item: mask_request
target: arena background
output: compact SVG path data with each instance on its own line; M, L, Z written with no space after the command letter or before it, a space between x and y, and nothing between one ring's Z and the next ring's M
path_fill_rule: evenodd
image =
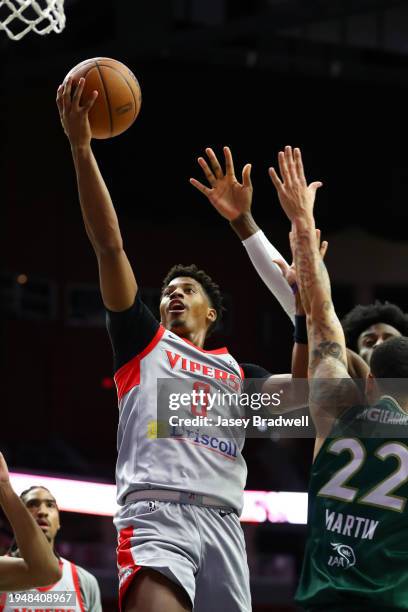
M337 311L343 316L354 304L387 299L408 310L406 225L408 219L406 125L408 58L408 8L405 1L333 0L66 0L67 25L63 33L40 37L30 33L21 42L12 42L0 31L1 223L1 335L2 413L0 445L13 471L112 483L114 476L117 412L115 392L111 385L112 361L98 290L96 261L82 225L69 146L60 125L55 102L56 88L70 68L81 60L96 56L114 57L128 64L140 80L144 102L137 122L126 134L93 145L118 212L126 249L148 304L156 305L162 278L173 263L196 263L212 274L226 294L228 311L222 331L212 340L213 346L226 344L239 361L258 363L275 373L290 371L292 325L257 276L235 234L188 181L189 176L201 177L196 159L206 146L231 146L237 170L247 161L253 163L254 217L280 251L289 258L287 235L289 228L266 172L286 143L302 147L308 178L325 182L317 197L316 216L329 247L327 259ZM302 558L305 526L268 522L245 524L255 611L294 610L292 598ZM110 518L63 511L59 547L61 554L94 572L101 584L105 610L116 610L115 535ZM306 491L311 453L311 441L249 440L245 452L249 469L248 490ZM6 521L1 522L0 544L4 551L10 539Z

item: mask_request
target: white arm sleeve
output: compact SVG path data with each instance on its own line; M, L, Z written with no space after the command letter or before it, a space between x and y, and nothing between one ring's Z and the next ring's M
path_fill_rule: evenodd
M283 276L279 266L272 261L275 260L281 260L285 261L283 257L269 241L261 230L260 230L242 242L258 274L278 301L294 324L296 311L295 302L295 297L291 289Z

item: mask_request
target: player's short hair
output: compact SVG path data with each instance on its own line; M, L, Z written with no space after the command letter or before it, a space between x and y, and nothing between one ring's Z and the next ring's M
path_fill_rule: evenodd
M20 498L25 504L24 499L24 497L30 492L35 489L42 489L46 491L52 495L50 491L45 487L41 485L32 485L32 486L25 490L20 494Z
M395 328L404 336L408 336L408 316L394 303L377 301L373 304L367 305L358 305L351 310L342 320L342 324L345 335L347 347L358 352L358 339L362 332L363 332L373 325L379 323L389 324Z
M217 319L208 327L207 337L211 335L219 325L222 319L223 313L225 309L223 305L223 298L219 287L206 272L200 269L194 264L189 265L177 264L170 269L163 281L161 292L162 293L173 279L179 277L187 277L192 278L198 282L203 287L204 291L208 298L211 305L217 312Z
M393 396L408 398L408 337L403 336L392 338L376 347L373 352L370 363L370 369L372 374L375 378L379 387L382 391L386 392Z

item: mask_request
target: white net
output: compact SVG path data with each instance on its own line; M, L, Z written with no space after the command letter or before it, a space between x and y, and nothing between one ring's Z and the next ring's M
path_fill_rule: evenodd
M48 34L52 31L59 33L64 29L66 20L64 12L64 0L0 0L0 30L4 30L11 40L19 40L25 36L28 32L33 31L37 34L42 35Z

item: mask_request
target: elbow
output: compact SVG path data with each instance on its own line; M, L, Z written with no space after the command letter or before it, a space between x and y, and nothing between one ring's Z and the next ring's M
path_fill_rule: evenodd
M115 258L123 252L123 244L122 240L113 241L111 240L104 242L98 242L94 243L94 247L96 254L98 258Z
M55 557L55 563L54 561L41 571L37 572L37 574L35 578L36 586L42 587L47 586L54 584L60 580L62 575L61 569L59 565L58 561Z
M50 571L51 577L51 584L60 580L62 576L62 570L57 560L56 564L52 564L54 565Z

